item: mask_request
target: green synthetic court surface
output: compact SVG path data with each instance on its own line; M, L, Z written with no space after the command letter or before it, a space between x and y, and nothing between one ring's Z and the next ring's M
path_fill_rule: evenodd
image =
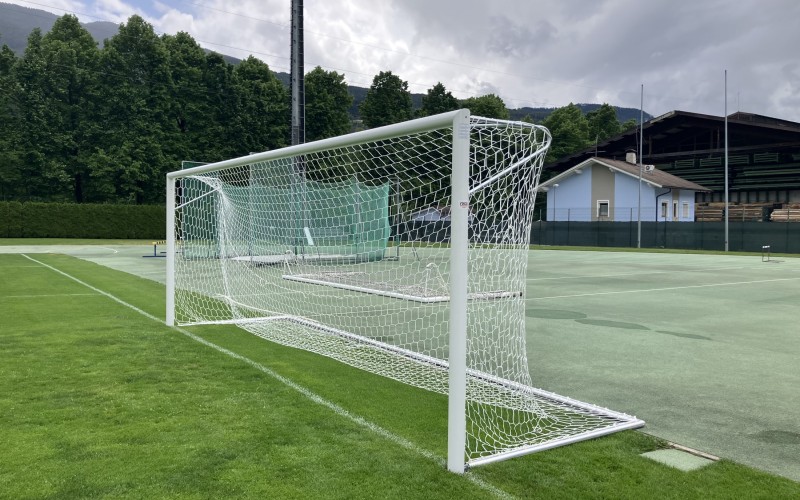
M724 255L546 250L530 251L527 296L528 358L535 386L637 416L648 422L644 433L800 482L800 368L800 329L797 312L800 295L800 258L777 256L763 263L760 255ZM32 325L24 340L2 327L6 355L28 359L31 374L1 372L12 388L36 376L36 363L55 363L52 378L42 374L42 384L50 384L59 410L82 398L70 384L71 377L89 377L96 368L92 351L125 359L124 347L140 334L128 321L154 322L112 302L119 311L101 316L87 332L58 332L59 324L68 323L68 311L81 309L84 316L103 310L104 292L163 320L163 286L165 258L142 258L154 252L150 243L109 245L0 246L0 253L25 254L38 262L16 255L0 255L0 311L4 317ZM421 473L421 477L387 496L492 496L504 491L516 496L533 496L549 483L566 498L608 481L613 486L617 474L632 474L633 489L595 489L594 496L636 497L656 487L665 497L716 497L741 493L763 497L800 495L800 485L755 475L744 468L723 472L733 465L725 460L692 472L661 470L661 465L639 465L637 452L629 458L648 472L629 472L626 464L610 463L595 477L571 487L558 483L561 457L593 454L586 447L639 448L646 453L654 450L633 437L614 436L475 470L472 482L460 483L434 464L421 472L408 464L398 464L401 476ZM151 472L163 489L141 488L122 477L104 479L124 482L118 489L81 487L80 478L63 479L47 459L52 450L36 437L35 428L49 425L44 418L13 419L24 398L9 392L1 397L4 427L18 434L0 436L0 448L31 451L26 459L6 453L21 468L0 467L0 493L17 479L43 481L39 489L30 484L29 496L145 496L149 494L187 497L258 495L259 489L229 490L248 465L231 468L217 490L192 491L190 478L177 479L181 471ZM368 406L372 389L386 397L397 386L307 353L276 347L268 350L286 355L262 362L305 387L325 384L301 365L310 362L338 385L352 384L346 397L327 396L357 417L383 424L381 410ZM267 414L272 405L289 405L286 411L322 449L340 414L326 407L316 423L302 424L303 404L287 402L285 392L256 374L246 374L248 362L234 359L229 364L238 365L228 387L232 412L229 431L205 430L222 443L258 418L239 406L239 396L247 392ZM162 335L171 331L162 325L149 359L132 358L131 365L145 374L126 374L118 383L163 383L158 374L145 368L163 357L174 366L203 362L207 346L186 347L186 338ZM253 466L267 470L263 495L296 467L308 475L310 469L338 470L337 460L348 462L347 457L304 457L301 448L298 457L275 464L260 455ZM386 486L361 484L356 478L368 468L359 457L359 467L334 480L326 476L314 487L282 490L286 496L347 496L342 485L360 489L366 497ZM393 432L413 443L398 460L416 460L414 446L438 448L436 433L418 435L412 430L432 415L398 406L388 413L410 412ZM253 339L216 328L191 330L244 358L261 362ZM155 421L209 410L215 402L184 402L176 396L175 407L163 406L146 417ZM66 445L74 460L91 460L89 469L120 452L120 443L111 443L108 449L85 449ZM237 457L217 456L200 443L183 443L182 454L205 450L195 475ZM66 349L48 336L69 338L78 335L86 353L75 358L58 358ZM72 418L80 419L81 412L107 414L113 423L114 406L124 406L107 393L99 407L83 408ZM144 281L122 274L101 272L85 263L47 253L66 254L150 280ZM409 400L429 401L433 409L443 404L437 396L415 396ZM396 444L364 443L367 455ZM89 289L58 273L58 269L96 288ZM175 382L184 391L192 392L192 379ZM216 382L222 385L230 368L220 367ZM136 434L127 445L148 442L148 436ZM51 309L64 315L64 321L46 316ZM260 447L270 447L274 435L265 435ZM69 421L50 424L57 429L70 429ZM121 331L119 347L107 334ZM48 464L46 470L36 471L39 458ZM344 380L342 373L368 381ZM35 285L38 274L50 285ZM36 336L41 334L41 351L37 351ZM148 474L131 467L130 475ZM60 371L74 364L72 375ZM357 432L345 425L347 435ZM151 466L169 468L168 462Z
M529 362L535 382L551 390L632 414L648 422L645 431L673 442L777 473L800 482L800 364L800 259L781 257L762 263L760 255L748 256L613 252L532 251L530 260L527 315Z

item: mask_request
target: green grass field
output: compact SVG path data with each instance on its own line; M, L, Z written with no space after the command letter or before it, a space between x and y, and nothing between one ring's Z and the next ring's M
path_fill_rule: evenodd
M0 255L0 459L0 498L492 498L496 497L567 498L795 498L800 496L799 483L724 460L688 473L641 457L641 453L665 447L667 442L644 433L631 431L478 468L462 476L446 472L446 398L378 377L313 354L272 344L231 326L173 329L164 325L164 285L76 258L56 254Z

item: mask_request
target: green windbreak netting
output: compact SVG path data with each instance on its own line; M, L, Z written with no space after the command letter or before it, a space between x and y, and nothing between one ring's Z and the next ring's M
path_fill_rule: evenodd
M181 185L183 208L180 228L186 257L273 258L289 254L300 257L345 259L359 261L371 261L383 258L390 234L389 215L389 184L369 185L354 179L337 183L308 180L297 174L276 175L274 168L269 173L254 165L251 171L234 179L222 179L215 176L199 175L184 179Z

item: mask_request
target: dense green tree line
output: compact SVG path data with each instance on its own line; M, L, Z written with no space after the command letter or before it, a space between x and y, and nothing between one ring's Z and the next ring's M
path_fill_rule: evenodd
M101 49L75 17L67 15L58 19L50 32L32 31L23 57L16 57L8 47L0 48L0 200L120 203L163 203L165 174L180 167L181 160L215 161L289 145L289 92L265 63L251 57L234 66L215 53L206 53L187 33L160 36L141 18L133 15ZM347 108L352 104L342 75L317 68L308 75L307 100L315 125L308 138L315 139L350 131Z
M374 80L360 109L361 116L366 126L373 127L401 121L416 116L427 116L463 108L469 108L472 114L490 118L509 119L509 111L502 99L498 96L491 94L460 100L456 98L440 82L428 90L422 101L422 107L414 113L411 106L411 99L407 83L390 72L381 72ZM579 151L615 136L638 125L633 119L621 124L617 118L615 109L607 103L584 115L578 106L572 103L552 112L543 122L552 134L553 140L546 161L551 162L569 154ZM534 120L526 119L529 123Z
M552 144L546 159L546 163L552 162L569 154L580 151L637 126L636 120L629 120L624 123L618 121L614 108L608 104L604 104L595 110L584 115L578 106L571 104L557 109L542 122L549 130L552 136Z
M212 162L289 145L290 137L289 92L265 63L252 56L233 66L219 54L205 52L189 34L159 35L140 16L132 16L101 49L75 16L64 15L45 36L37 29L30 34L24 55L17 57L7 46L0 47L0 200L94 203L163 203L165 174L179 167L181 160ZM420 109L413 109L408 83L389 71L378 73L359 108L363 126L370 128L467 107L476 115L507 119L510 113L500 97L490 94L459 101L439 82L426 92ZM348 111L353 102L343 75L317 67L306 75L306 136L309 141L342 134L353 130ZM548 160L558 158L621 132L629 124L621 125L608 104L585 116L572 104L554 111L544 122L551 130L554 140Z

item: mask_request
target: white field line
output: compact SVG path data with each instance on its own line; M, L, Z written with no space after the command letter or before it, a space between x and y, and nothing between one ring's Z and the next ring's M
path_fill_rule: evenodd
M434 463L446 469L446 460L432 452L418 446L412 442L385 429L357 415L330 401L259 363L207 340L179 327L173 327L176 331L197 342L235 359L243 362L271 377L294 390L313 402L329 409L338 415ZM82 285L134 311L151 320L164 324L164 321L143 310L56 268L35 259L27 255L21 254L26 258ZM476 476L474 471L463 475L469 481L499 498L513 498L510 494Z
M90 296L96 296L99 294L93 293L74 293L70 294L36 294L18 295L0 296L0 300L5 299L26 299L39 298L62 297L67 297Z
M83 247L86 248L100 248L111 251L111 252L115 254L118 253L118 250L109 247L99 246L92 246L90 247Z
M705 268L691 269L674 270L656 271L648 271L621 273L590 275L568 276L564 276L541 278L527 278L526 281L538 281L559 280L582 279L607 278L644 275L661 274L698 273L707 272L714 272L724 270L732 270L745 269L745 267L739 266L734 267Z
M621 294L656 292L674 290L680 290L698 288L720 287L727 286L737 286L754 284L767 283L786 281L795 281L800 280L800 276L795 278L781 278L765 280L742 281L738 282L718 283L698 285L689 285L683 286L642 289L588 293L538 297L527 297L526 301L544 300L553 299L581 297Z

